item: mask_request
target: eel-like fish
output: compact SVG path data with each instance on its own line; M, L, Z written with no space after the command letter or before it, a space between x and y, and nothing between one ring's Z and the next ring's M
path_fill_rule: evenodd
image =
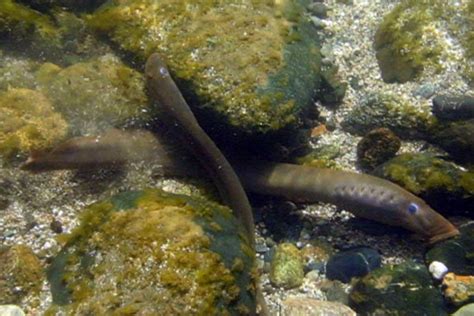
M238 177L230 164L212 140L201 127L197 121L194 115L172 78L165 64L158 54L154 53L148 59L145 66L145 73L148 93L151 99L167 117L167 122L172 128L177 129L177 135L182 138L184 144L188 145L196 158L210 175L224 203L232 209L238 219L242 222L243 226L247 233L248 241L254 246L255 242L254 231L254 223L252 210L246 194L242 186Z
M307 202L314 202L319 201L334 204L351 212L355 215L394 226L401 226L426 238L430 244L458 235L459 231L446 219L430 207L426 202L399 186L389 181L369 175L337 170L316 168L291 164L254 161L235 165L236 170L246 190L258 193L283 196L291 200Z

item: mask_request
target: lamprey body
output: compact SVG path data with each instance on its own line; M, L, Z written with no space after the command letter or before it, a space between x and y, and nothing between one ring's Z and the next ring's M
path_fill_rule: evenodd
M263 194L283 196L291 200L310 202L320 201L334 204L349 211L357 216L394 226L400 226L415 232L428 239L430 244L459 234L458 230L446 219L430 207L426 202L399 186L389 181L369 175L329 169L323 169L290 164L252 161L244 164L236 164L236 169L246 190Z

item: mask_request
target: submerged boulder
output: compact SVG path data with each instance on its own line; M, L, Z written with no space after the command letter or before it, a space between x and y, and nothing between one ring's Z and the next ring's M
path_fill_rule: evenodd
M40 92L33 90L20 88L22 89L10 89L4 92L0 92L0 157L7 159L13 159L16 155L21 154L25 155L30 151L48 149L64 139L67 133L68 125L60 114L55 112L52 104L48 98Z
M466 171L452 163L428 154L411 154L407 153L398 156L392 159L375 170L375 174L398 184L422 198L440 212L461 215L473 215L472 211L474 208L474 176L472 171Z
M311 105L311 99L319 84L320 58L316 31L308 18L304 14L306 1L195 1L191 4L187 1L124 0L119 2L110 0L89 17L89 25L99 32L105 34L124 50L131 52L143 62L152 52L158 52L163 56L174 78L190 103L198 110L198 114L206 118L202 123L210 125L228 138L233 133L224 133L215 126L223 125L235 132L237 136L272 133L299 125L299 115Z
M394 266L385 266L375 270L358 281L354 286L350 295L350 305L359 315L447 315L444 306L443 298L441 293L433 284L428 270L422 265L411 262L406 262L402 264Z
M145 314L168 315L175 314L215 315L219 314L246 315L255 308L254 254L243 230L228 208L202 199L166 193L156 188L143 191L125 192L105 201L91 205L82 214L81 225L66 237L66 245L53 262L48 273L55 305L51 307L51 311L63 311L69 314Z

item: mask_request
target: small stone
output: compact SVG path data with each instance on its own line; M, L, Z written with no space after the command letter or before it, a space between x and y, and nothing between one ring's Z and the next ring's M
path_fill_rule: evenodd
M465 276L461 275L457 275L453 273L448 273L444 278L442 283L444 287L444 295L447 301L454 305L458 306L474 302L474 276L472 275Z
M363 168L367 170L372 170L379 165L394 157L400 148L401 142L397 135L387 128L378 128L372 130L363 137L357 146L357 153L358 161Z
M336 301L344 304L347 305L349 304L349 294L345 291L343 283L339 281L335 280L329 280L325 279L319 286L322 292L324 292L328 301Z
M338 253L330 258L326 266L326 274L329 280L339 280L345 283L350 281L352 277L358 277L366 275L371 271L381 266L381 256L376 250L365 247L359 247Z
M452 316L470 316L474 315L474 303L470 303L472 304L468 304L462 307L454 313L453 312Z
M427 83L425 84L424 84L418 88L413 92L413 95L416 96L423 97L421 98L427 99L434 95L436 92L436 87L431 83Z
M446 265L441 262L437 261L433 261L429 266L429 271L435 279L439 280L443 279L444 275L448 272L448 267L447 269Z
M304 264L302 256L298 248L296 248L292 243L283 243L278 246L271 263L270 280L275 286L287 288L292 288L299 287L303 283L304 273Z
M328 9L326 5L322 3L313 3L308 6L309 11L315 16L319 18L323 19L327 18Z
M284 316L356 316L356 313L349 307L341 303L335 302L322 301L310 298L293 297L289 297L281 303L281 315Z
M25 314L21 308L19 306L15 305L0 305L0 315L3 316L25 316Z
M62 233L63 231L62 224L61 222L57 220L53 220L50 224L50 227L52 231L58 234Z
M474 97L464 96L451 96L442 95L436 96L433 100L433 114L437 117L441 119L450 120L456 120L469 119L474 118Z

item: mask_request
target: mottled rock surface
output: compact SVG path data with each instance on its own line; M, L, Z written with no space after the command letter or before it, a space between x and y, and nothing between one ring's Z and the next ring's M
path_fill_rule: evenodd
M303 283L304 273L303 269L304 265L302 256L300 252L293 244L287 243L283 243L278 245L271 263L270 279L273 284L279 287L290 288L298 287Z
M347 306L340 303L335 302L321 301L315 299L309 298L289 297L282 302L281 311L281 316L356 316L356 313L352 309Z
M202 199L170 194L156 189L142 191L126 192L118 195L109 200L93 204L83 212L81 225L66 237L66 246L53 262L48 274L55 305L52 309L74 314L94 314L101 315L109 313L124 314L195 314L212 315L216 314L245 315L255 308L253 269L254 254L236 220L229 209Z

